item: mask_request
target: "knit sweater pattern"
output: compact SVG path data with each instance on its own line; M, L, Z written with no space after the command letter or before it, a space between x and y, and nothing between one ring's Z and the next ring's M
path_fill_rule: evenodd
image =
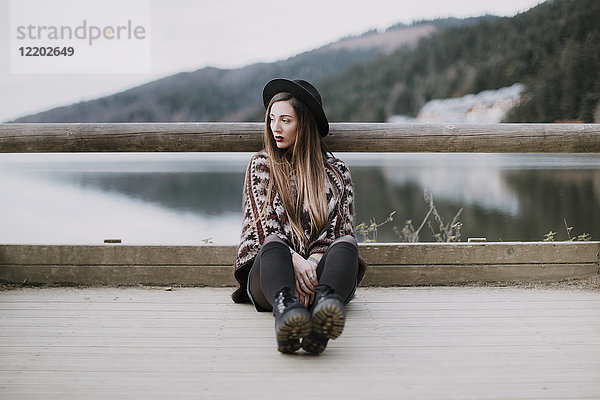
M238 285L231 297L237 303L250 301L246 292L246 288L249 272L265 238L272 234L277 235L291 247L292 229L282 201L278 193L273 189L270 200L266 202L269 183L269 156L264 150L255 154L250 160L245 175L242 200L243 216L241 237L233 270ZM313 238L305 243L301 243L294 250L306 259L313 253L323 253L336 238L346 235L354 235L354 191L350 171L345 162L333 157L328 157L325 163L326 177L325 183L328 213L328 221L324 229L316 235L311 235L310 218L307 205L303 205L301 216L301 224L307 238ZM363 278L366 267L363 259L359 257L358 282Z

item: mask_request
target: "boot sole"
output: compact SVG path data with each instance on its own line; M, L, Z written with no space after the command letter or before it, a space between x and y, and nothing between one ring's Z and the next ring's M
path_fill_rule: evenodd
M345 312L344 305L338 300L332 299L328 299L319 304L312 317L312 332L322 336L328 339L335 339L341 335L345 324Z
M315 355L322 353L326 348L329 339L335 339L341 335L345 324L345 309L343 305L340 301L333 299L329 299L318 305L318 307L314 310L312 318L312 330L310 334L303 339L301 346L303 350Z
M284 353L293 353L301 348L300 339L310 334L311 328L311 324L310 315L306 309L297 308L289 311L282 315L280 323L276 328L276 337L278 345L278 351Z

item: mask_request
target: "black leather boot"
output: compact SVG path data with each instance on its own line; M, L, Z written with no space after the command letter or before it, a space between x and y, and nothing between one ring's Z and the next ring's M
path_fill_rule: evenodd
M300 338L308 335L311 330L311 323L310 314L292 293L291 288L285 287L275 294L275 301L273 305L273 314L275 318L275 329L278 346L278 351L285 353L292 353L301 348Z
M318 285L317 292L312 311L312 320L311 333L302 340L302 348L306 351L313 354L319 354L325 350L329 339L335 339L340 336L343 330L345 322L345 306L340 296L334 293L334 289L327 285Z

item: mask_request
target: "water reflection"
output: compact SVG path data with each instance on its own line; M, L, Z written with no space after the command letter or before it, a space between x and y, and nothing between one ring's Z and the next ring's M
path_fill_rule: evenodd
M245 167L251 154L231 154L106 154L0 155L0 243L101 243L104 238L120 238L128 244L200 244L209 237L216 244L237 244L240 226L241 190ZM410 219L418 225L428 210L422 196L425 188L433 194L438 212L449 221L462 206L463 240L469 237L487 237L489 241L540 240L549 230L558 231L557 239L566 237L563 218L574 228L574 233L590 233L594 239L600 239L600 155L424 154L337 154L351 166L356 189L356 222L383 221L391 211L396 211L395 221L380 228L378 241L398 241L392 228ZM421 241L434 240L427 227L421 234Z
M124 194L129 197L170 209L214 216L229 212L237 212L241 206L241 187L243 183L243 175L239 173L227 172L172 172L168 173L158 172L156 173L125 173L113 174L99 173L71 174L67 177L61 175L60 178L67 179L83 188L91 188L110 193Z
M463 208L460 220L463 224L462 239L470 237L485 237L490 241L527 241L540 240L551 230L557 232L557 240L567 239L564 218L576 233L589 232L594 239L600 237L600 157L596 155L539 155L495 154L439 154L433 155L401 155L397 162L379 167L352 167L356 183L357 199L357 221L368 221L371 217L378 221L384 220L391 211L396 211L395 221L380 228L378 237L379 241L394 241L399 239L391 227L396 226L401 227L406 220L412 220L414 225L419 225L429 209L423 199L423 191L428 190L433 194L436 206L445 221L450 222L459 209ZM430 228L426 227L421 234L422 241L434 241Z

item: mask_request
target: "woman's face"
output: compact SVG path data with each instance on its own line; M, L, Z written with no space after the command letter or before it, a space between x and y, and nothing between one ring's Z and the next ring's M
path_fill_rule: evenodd
M285 149L293 146L296 140L297 128L297 119L295 111L289 101L279 101L272 104L270 114L270 127L278 148Z

